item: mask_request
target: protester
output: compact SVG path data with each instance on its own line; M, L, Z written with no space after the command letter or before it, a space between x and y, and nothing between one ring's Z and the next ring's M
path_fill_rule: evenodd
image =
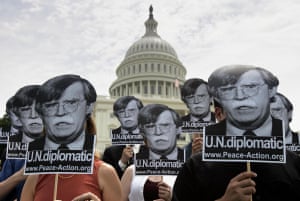
M272 101L270 106L271 108L271 113L273 117L283 120L285 128L285 143L288 144L300 144L300 135L296 132L292 131L290 127L290 122L292 121L293 111L293 105L287 97L286 97L282 94L277 92L276 95Z
M160 104L150 104L141 109L138 117L139 127L146 143L146 147L137 153L136 158L142 156L151 160L157 160L161 159L166 160L175 160L183 158L183 150L177 148L176 141L176 136L180 133L181 121L179 115L172 109ZM142 201L140 200L149 201L157 200L166 201L170 201L172 196L172 187L176 179L176 175L136 175L136 165L131 165L126 170L121 180L123 191L123 201Z
M3 145L3 148L1 150L0 167L0 171L6 159L7 145L8 138L10 134L11 135L14 135L18 133L22 126L22 124L17 116L13 110L13 106L14 96L13 96L9 98L6 103L6 114L8 115L10 122L9 135L8 134L5 138L3 138L5 141L5 143L0 145ZM2 128L2 133L4 130L4 128Z
M165 105L159 104L149 104L142 109L139 113L138 122L141 133L144 137L146 145L150 149L141 149L139 153L137 153L137 158L140 156L144 156L150 159L158 159L163 158L167 159L172 160L184 159L184 150L177 146L176 142L177 136L181 134L181 129L182 123L180 118L178 114L174 110L170 108Z
M192 78L185 81L183 86L181 88L181 99L186 105L189 110L189 114L186 115L181 118L182 121L185 122L215 123L215 118L214 114L210 111L210 107L212 103L212 98L208 92L207 86L207 82L199 78ZM191 133L191 142L185 146L186 158L188 158L194 153L198 152L202 150L202 145L203 141L202 132L203 127L199 127L196 132Z
M25 180L26 180L27 176L28 175L24 175L24 168L21 168L17 171L16 171L6 179L0 182L0 200L7 201L20 200L22 188Z
M118 119L121 125L116 129L112 130L112 134L131 135L140 135L138 124L138 114L140 109L143 108L143 104L140 100L133 96L123 96L116 100L113 107L114 114ZM133 144L127 145L114 145L107 147L104 151L102 160L112 165L116 169L120 180L126 168L133 163L134 148L139 146Z
M60 149L59 144L65 144L69 149L76 150L89 149L93 150L93 145L92 140L96 134L95 124L91 116L93 109L94 102L96 101L96 92L93 86L86 80L76 75L63 75L52 78L42 85L41 90L38 94L37 99L37 106L44 121L46 130L44 141L44 146L40 148L53 149ZM114 168L95 156L92 165L92 169L91 173L84 173L80 172L56 174L31 174L27 179L22 192L21 201L31 201L76 200L81 199L81 197L93 196L102 201L119 201L122 195L122 191L120 181ZM85 154L85 151L79 154ZM79 167L85 167L83 164Z
M300 200L300 160L298 156L292 152L286 151L286 163L251 163L251 171L246 171L246 163L236 162L202 161L202 153L194 155L183 167L177 177L174 187L172 201L196 200L209 201L213 200L224 201L247 201L251 199L254 201L262 200L267 201L283 201L287 200L292 201ZM260 67L241 65L232 65L219 68L212 73L208 80L209 91L222 106L226 114L226 119L214 125L207 126L205 132L210 135L242 136L245 130L251 129L256 136L283 136L282 129L282 122L271 117L270 112L270 101L275 95L279 81L272 73Z
M37 112L35 108L36 102L36 96L37 92L40 88L40 85L29 85L23 87L17 91L14 97L13 105L14 109L10 114L12 114L12 118L16 118L15 115L17 116L18 121L20 121L22 125L22 132L19 132L15 135L9 136L9 142L16 142L29 143L33 141L42 137L43 133L43 123L41 118Z
M209 95L207 87L207 82L199 78L193 78L185 81L183 86L181 88L181 98L182 100L186 105L189 110L189 114L186 114L188 115L181 117L182 121L192 121L211 122L209 121L215 122L215 120L214 116L210 111L210 106L212 102L212 97Z
M170 201L172 196L172 187L174 184L177 175L166 175L162 176L158 175L135 175L135 169L134 165L130 165L126 170L122 177L121 181L121 185L123 190L123 196L122 201L152 201L156 200L163 201Z
M57 191L57 195L56 200L81 200L77 197L84 195L82 194L90 193L97 197L102 201L120 201L122 194L121 184L116 172L112 166L98 159L95 159L94 163L93 174L58 174ZM55 200L53 197L53 193L55 189L55 174L35 174L28 177L23 188L21 199L21 201L51 201Z
M224 111L222 106L214 99L214 113L216 120L216 122L219 122L225 119L226 115ZM193 137L192 142L192 155L193 155L202 151L203 143L203 137Z
M8 100L7 107L6 109L12 121L12 129L16 134L9 137L9 143L14 142L19 143L23 142L27 146L29 142L39 138L42 136L43 126L42 120L35 110L35 100L37 92L41 86L38 85L27 85L18 90L14 96ZM25 180L27 176L23 176L24 159L6 159L3 165L3 167L0 173L0 178L1 184L6 188L1 188L1 192L2 196L6 195L6 197L2 199L6 201L13 200L20 200L22 190ZM23 152L26 153L26 150ZM21 123L22 125L18 124Z
M55 77L50 79L43 84L37 95L36 102L36 107L44 122L45 126L45 136L42 138L29 144L29 150L55 150L59 149L80 150L91 150L93 147L94 139L93 135L85 134L84 127L86 121L91 114L93 110L97 95L95 90L89 81L76 75L67 74Z
M10 130L10 134L13 135L18 133L22 127L22 124L19 118L16 114L14 110L14 105L13 105L15 97L13 95L11 98L10 97L6 103L6 113L8 114L10 121L11 125Z

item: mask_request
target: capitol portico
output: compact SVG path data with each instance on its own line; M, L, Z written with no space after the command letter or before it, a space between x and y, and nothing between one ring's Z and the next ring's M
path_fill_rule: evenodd
M154 18L152 5L149 9L149 16L145 23L146 30L144 35L130 46L125 55L124 59L116 69L116 74L117 78L111 85L109 89L110 97L98 96L95 108L94 117L97 129L97 140L96 149L103 154L104 148L111 145L110 130L119 127L119 123L116 117L113 116L113 104L118 97L130 95L137 97L146 105L152 103L158 103L167 105L175 110L181 115L187 114L187 109L185 105L181 100L180 95L180 85L182 85L185 80L186 72L185 68L178 58L175 50L169 43L161 38L157 32L157 22ZM185 144L185 137L179 143Z

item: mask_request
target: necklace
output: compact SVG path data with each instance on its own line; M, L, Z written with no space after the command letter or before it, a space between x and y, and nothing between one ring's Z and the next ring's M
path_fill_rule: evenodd
M64 176L60 174L61 175L58 175L59 178L64 179L68 179L73 177L75 175L73 174L66 176Z

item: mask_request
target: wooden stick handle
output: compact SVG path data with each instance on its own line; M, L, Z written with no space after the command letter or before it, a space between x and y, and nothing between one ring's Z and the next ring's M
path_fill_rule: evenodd
M54 187L53 198L54 201L58 201L56 200L57 194L57 190L58 178L58 174L56 174L55 177Z
M247 161L247 172L250 172L251 170L251 168L250 161Z
M251 170L250 160L249 162L248 160L246 166L247 164L247 172L250 172ZM251 194L250 201L252 201L252 196Z

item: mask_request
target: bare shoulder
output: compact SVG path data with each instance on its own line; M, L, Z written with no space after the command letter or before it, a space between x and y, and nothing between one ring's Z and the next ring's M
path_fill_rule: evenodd
M37 174L33 175L29 175L26 180L26 182L31 183L29 184L35 186L38 180L39 175Z
M115 170L113 166L105 162L102 162L101 166L99 168L98 172L101 173L108 173Z
M126 170L130 171L131 173L134 169L134 165L133 164L129 166L128 166Z
M102 163L98 170L98 175L103 178L109 178L117 176L116 170L115 170L113 166L105 162L102 162Z
M39 175L29 175L27 178L23 187L21 198L22 201L24 200L28 201L29 200L34 200L35 191L36 189L36 183L37 185Z
M97 178L98 176L98 182L99 186L102 191L108 186L114 186L119 183L120 183L119 178L115 169L114 168L114 167L107 163L103 162L99 168Z
M131 165L127 167L123 175L123 177L132 177L132 175L134 171L134 165Z

